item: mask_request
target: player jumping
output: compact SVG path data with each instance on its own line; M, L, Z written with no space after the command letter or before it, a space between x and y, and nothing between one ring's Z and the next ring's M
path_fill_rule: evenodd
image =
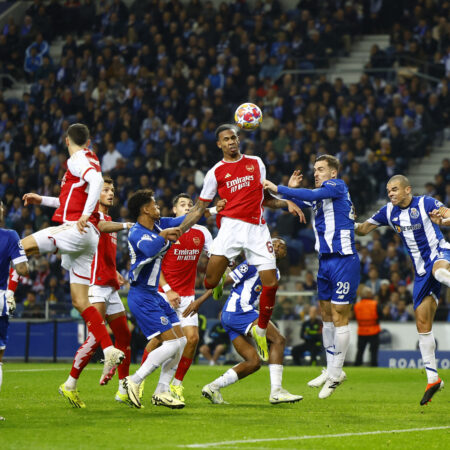
M330 155L323 155L316 159L314 167L315 189L292 189L299 186L302 179L300 172L295 170L289 181L289 187L275 185L269 181L264 182L265 187L294 201L301 207L312 207L314 213L313 226L316 238L315 248L319 255L319 268L317 280L319 300L323 322L323 341L327 357L327 367L321 375L308 383L310 387L322 387L318 397L323 399L330 396L346 377L343 367L350 340L349 320L352 304L355 300L360 278L360 265L354 242L354 208L345 182L337 178L339 167L339 159Z
M220 230L212 245L210 259L207 266L204 284L207 290L217 286L228 265L243 251L249 264L257 268L262 284L262 289L258 322L252 329L252 335L257 345L258 352L264 361L268 361L268 351L266 337L266 330L274 307L277 288L276 265L270 233L263 217L263 205L274 208L288 207L290 212L299 215L304 222L304 215L294 203L273 198L265 199L262 183L266 176L265 166L259 157L241 154L239 138L236 125L224 124L216 129L217 146L223 151L223 159L210 169L206 175L201 193L198 201L188 214L180 227L184 233L200 219L209 203L213 200L216 194L227 201L225 208L218 215Z
M431 401L433 395L444 387L444 383L438 375L435 353L436 345L433 333L432 326L440 293L441 283L450 288L450 244L446 242L437 224L447 223L450 212L440 201L428 196L412 196L412 188L408 179L402 175L395 175L387 182L387 192L390 202L384 206L368 220L363 223L357 223L355 227L356 234L365 235L380 226L389 226L398 233L410 256L414 266L415 274L413 296L416 325L419 336L419 346L427 376L428 382L425 392L419 404L424 405Z
M89 302L88 293L90 281L92 261L97 248L100 232L118 232L125 224L101 221L98 212L98 201L103 183L98 157L88 149L90 141L88 128L82 124L73 124L68 128L65 140L70 156L67 162L67 170L61 183L61 192L59 198L42 197L42 205L56 207L52 220L63 225L46 228L26 237L21 241L27 256L49 253L53 253L59 250L62 255L62 265L70 274L70 288L73 306L79 311L96 342L100 343L104 353L104 367L100 382L101 386L106 384L113 376L117 367L125 357L124 352L114 347L106 328L103 318L96 308ZM24 194L25 206L35 203L33 194Z

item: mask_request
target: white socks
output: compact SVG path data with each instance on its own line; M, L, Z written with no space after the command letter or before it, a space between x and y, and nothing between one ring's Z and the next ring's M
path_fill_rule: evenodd
M446 269L442 268L440 268L435 271L434 276L436 280L445 285L450 288L450 271Z
M68 378L64 384L66 389L70 391L76 390L78 380L70 375L69 376Z
M331 368L327 368L328 374L331 379L335 381L339 380L341 374L349 344L350 336L349 325L344 326L338 327L335 328L335 345L334 356L332 361Z
M258 326L259 325L255 325L255 329L256 333L260 336L266 336L267 329L263 329Z
M120 394L125 395L123 394L127 394L127 392L125 388L123 383L124 379L120 379L119 382L118 390Z
M322 332L323 344L326 352L327 366L327 373L331 369L334 353L335 329L333 322L323 322L323 328Z
M221 376L215 380L211 383L209 383L216 386L219 388L223 388L235 383L238 379L238 375L237 374L233 369L229 369Z
M185 346L187 342L187 338L184 336L178 339L177 340L179 347L175 355L164 362L161 367L161 371L159 380L158 384L154 393L156 394L168 391L170 383L176 371L179 362L183 353Z
M283 365L277 364L269 364L270 377L271 387L271 391L272 393L277 391L281 389L282 385L282 383Z
M438 375L436 362L435 355L435 350L436 346L433 331L426 333L419 333L419 346L422 357L423 362L426 372L429 385L430 384L437 382L439 378Z
M139 384L150 374L155 370L162 364L167 360L173 357L178 352L179 346L178 339L174 339L172 340L164 341L162 345L150 353L145 361L137 371L130 378L134 383Z
M2 376L3 378L2 371L2 367L3 363L1 361L0 363L0 389L1 391L2 381Z

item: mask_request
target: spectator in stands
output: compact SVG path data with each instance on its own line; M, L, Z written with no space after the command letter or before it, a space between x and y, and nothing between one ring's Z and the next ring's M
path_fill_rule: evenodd
M227 333L223 328L220 322L212 326L208 334L211 340L210 344L204 344L199 348L199 352L209 361L209 365L215 365L217 362L220 356L226 352L230 344L229 338Z

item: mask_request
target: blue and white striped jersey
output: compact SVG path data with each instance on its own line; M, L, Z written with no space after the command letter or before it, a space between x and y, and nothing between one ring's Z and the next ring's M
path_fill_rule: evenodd
M262 284L256 267L249 264L245 261L238 266L228 275L233 279L234 283L229 296L224 306L223 310L229 312L245 312L253 310L257 306L262 289ZM280 279L280 274L277 268L277 279Z
M159 236L159 232L164 229L177 226L181 224L185 216L175 218L165 217L161 218L159 222L155 223L153 231L138 223L131 228L128 235L128 245L131 263L129 274L129 279L132 286L137 288L141 288L152 291L157 292L158 288L160 275L162 258L170 247L171 243L170 241L165 242L164 238Z
M8 315L8 311L5 294L7 289L11 260L14 265L27 261L27 258L19 237L16 231L12 230L8 230L0 228L0 316Z
M322 183L321 187L313 190L300 188L298 189L289 188L285 186L278 186L278 191L285 198L293 201L301 208L312 207L314 214L313 213L312 223L316 239L315 250L320 254L328 254L337 253L343 255L355 254L354 224L355 220L354 208L348 191L348 187L342 179L331 179Z
M443 249L450 249L450 244L446 242L438 226L431 221L428 213L443 206L441 202L431 197L425 196L414 196L408 208L402 208L395 206L390 202L384 206L367 221L370 223L379 226L389 226L399 234L413 262L416 273L421 277L430 271L435 260L442 257L441 253Z

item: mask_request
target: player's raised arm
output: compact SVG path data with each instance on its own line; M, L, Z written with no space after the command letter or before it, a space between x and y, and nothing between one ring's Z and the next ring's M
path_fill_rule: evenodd
M450 226L450 208L446 208L445 206L442 206L438 209L434 210L429 213L429 216L433 223L437 224L439 226Z
M41 196L41 195L34 193L25 193L22 199L24 202L24 206L35 205L40 205L54 208L58 208L60 206L60 202L58 197Z
M204 215L208 205L210 201L198 200L197 202L185 217L181 225L178 227L181 231L181 235L189 229L200 220L200 218Z
M265 189L264 194L264 200L262 205L274 209L278 209L287 208L290 213L295 216L298 216L301 223L306 223L306 218L303 212L300 207L293 202L289 200L285 199L280 199L273 197L269 191Z
M127 222L116 222L101 220L98 224L98 228L101 233L108 233L117 232L123 230L129 230L134 224L135 223Z

